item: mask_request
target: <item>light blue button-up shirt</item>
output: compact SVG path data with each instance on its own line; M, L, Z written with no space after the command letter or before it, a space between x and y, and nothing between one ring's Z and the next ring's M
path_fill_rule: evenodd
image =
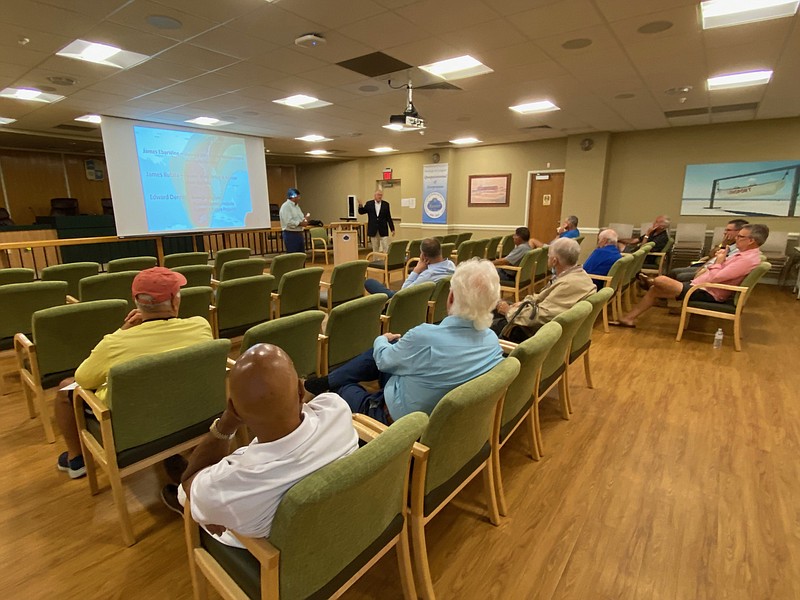
M450 259L446 259L436 263L430 264L422 273L418 274L412 271L402 285L402 290L419 283L428 282L436 282L447 276L453 276L455 269L455 265Z
M422 324L410 330L392 345L383 335L374 340L374 358L380 372L392 374L384 388L385 403L394 421L416 410L430 414L438 402L450 390L488 371L502 360L502 354L496 334L489 329L479 331L474 328L472 322L457 316L448 316L438 325Z
M279 213L282 230L291 231L303 231L303 227L300 225L305 218L303 212L300 208L294 201L287 199L281 207Z

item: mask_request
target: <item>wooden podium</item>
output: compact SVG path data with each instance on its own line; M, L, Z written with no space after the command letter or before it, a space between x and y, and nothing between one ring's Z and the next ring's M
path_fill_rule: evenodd
M354 226L349 223L336 223L336 228L333 232L333 242L334 262L335 266L346 262L358 260L358 233Z

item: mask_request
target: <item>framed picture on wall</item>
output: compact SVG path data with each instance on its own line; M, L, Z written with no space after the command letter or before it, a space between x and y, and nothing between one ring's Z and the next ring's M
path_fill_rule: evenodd
M468 206L509 206L511 173L507 174L483 175L473 175L469 176L469 185Z

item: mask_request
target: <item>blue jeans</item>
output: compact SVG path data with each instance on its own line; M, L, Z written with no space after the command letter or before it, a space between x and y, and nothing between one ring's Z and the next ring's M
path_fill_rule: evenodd
M286 253L305 252L305 241L303 232L288 231L284 229L282 235Z
M384 293L390 298L397 292L391 290L383 285L380 281L374 279L368 278L365 282L364 286L367 292L371 294Z
M501 268L497 268L498 275L501 282L515 282L516 272L510 272L506 270Z
M383 423L388 424L388 413L386 409L383 389L391 375L379 371L373 357L373 350L369 349L336 369L328 377L330 390L338 393L349 405L353 413L365 414ZM358 384L362 381L372 381L378 379L381 389L376 392L369 392Z

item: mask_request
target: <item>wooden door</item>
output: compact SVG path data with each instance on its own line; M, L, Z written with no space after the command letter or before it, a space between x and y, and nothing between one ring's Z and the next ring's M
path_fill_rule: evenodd
M269 204L275 204L279 207L283 204L287 196L287 190L291 187L297 187L295 165L267 165L267 176L269 200ZM279 228L281 224L277 218L272 220L272 226ZM303 207L301 198L301 208Z
M531 174L531 189L529 201L529 219L528 226L532 237L544 243L548 243L556 237L556 230L560 224L562 206L564 179L564 172L538 174L539 180L536 174ZM547 179L540 179L546 175Z

